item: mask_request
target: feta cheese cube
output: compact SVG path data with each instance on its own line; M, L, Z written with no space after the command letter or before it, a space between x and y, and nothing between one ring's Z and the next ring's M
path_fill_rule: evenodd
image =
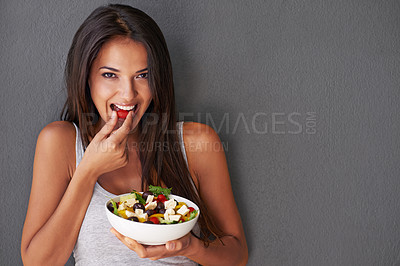
M135 213L128 210L126 210L125 213L128 218L133 216L137 216L136 215Z
M174 215L175 213L174 209L168 209L164 212L169 215Z
M142 215L144 214L142 213L144 213L142 209L135 209L135 214L139 216Z
M176 212L179 214L183 216L187 214L189 211L189 210L186 205L184 205Z
M146 210L154 210L157 206L157 202L153 201L155 202L152 202L148 203L145 207Z
M151 203L153 201L154 197L153 195L149 195L146 200L146 204Z
M118 207L118 211L121 211L126 209L126 207L125 202L121 202Z
M139 201L133 198L126 200L125 204L129 207L132 207L134 204L139 202Z
M146 213L142 213L144 214L138 215L139 220L140 219L144 219L144 221L147 221L148 219L148 214Z
M164 219L168 221L170 221L170 216L175 214L175 213L174 209L167 209L164 214Z
M176 201L174 199L170 199L170 200L164 202L165 209L174 209L176 206Z
M169 215L169 219L172 221L179 221L179 220L181 216L182 215Z

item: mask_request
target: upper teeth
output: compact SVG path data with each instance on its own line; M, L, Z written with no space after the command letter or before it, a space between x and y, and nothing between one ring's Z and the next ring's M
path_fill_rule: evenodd
M135 106L136 105L130 106L124 106L116 104L114 105L120 109L128 111L132 110Z

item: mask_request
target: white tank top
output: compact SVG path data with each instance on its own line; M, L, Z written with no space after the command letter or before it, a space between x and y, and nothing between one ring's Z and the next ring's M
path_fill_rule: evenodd
M77 241L73 251L76 265L90 266L107 265L117 266L122 265L188 265L197 265L197 263L183 256L170 257L154 261L138 257L136 253L127 247L110 232L111 226L107 219L104 209L104 204L108 199L117 196L103 189L96 181L91 200L81 227ZM74 124L76 131L76 167L80 162L84 153L80 133L78 127ZM177 129L183 155L187 163L187 159L182 134L182 128L183 122L177 122Z

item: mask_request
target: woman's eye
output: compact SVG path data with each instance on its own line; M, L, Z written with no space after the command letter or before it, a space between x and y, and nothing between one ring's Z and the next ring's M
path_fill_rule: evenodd
M115 76L115 74L113 73L103 73L102 76L106 78L114 78Z
M146 79L148 78L148 73L142 73L138 75L137 78L141 78Z

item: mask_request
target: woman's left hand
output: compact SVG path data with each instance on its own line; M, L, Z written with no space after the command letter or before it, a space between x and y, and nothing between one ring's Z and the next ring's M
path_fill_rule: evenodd
M187 256L190 245L194 237L189 233L183 237L177 240L169 241L164 245L143 245L132 239L121 234L113 228L111 228L111 232L124 244L130 249L136 252L140 258L148 258L152 260L156 260L167 257L178 256Z

